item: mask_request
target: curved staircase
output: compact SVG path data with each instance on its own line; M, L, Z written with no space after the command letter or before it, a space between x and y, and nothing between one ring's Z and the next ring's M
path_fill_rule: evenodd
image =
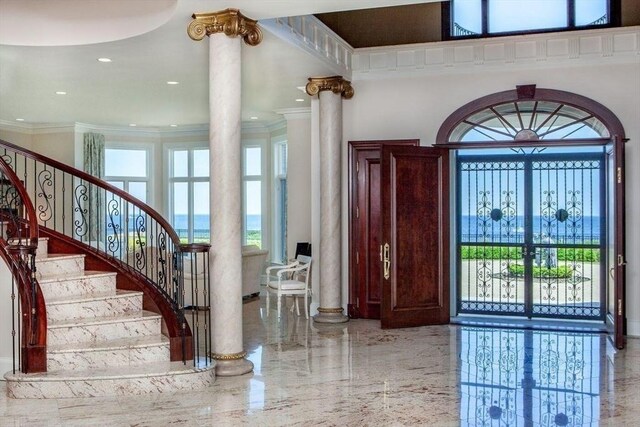
M215 363L212 359L209 338L209 244L183 244L175 231L159 213L127 193L82 171L0 140L0 256L9 267L12 277L10 286L0 287L0 297L11 297L13 370L5 375L8 396L15 398L59 398L127 395L197 389L211 385L215 379ZM185 313L185 299L199 302L198 308L204 315L192 315L189 323Z
M83 255L55 254L48 253L48 238L39 241L36 265L37 277L47 306L47 373L10 373L5 375L8 395L14 398L59 398L122 395L197 389L209 386L215 381L214 364L197 364L170 361L169 339L161 333L161 316L142 309L143 292L116 289L116 272L85 271Z

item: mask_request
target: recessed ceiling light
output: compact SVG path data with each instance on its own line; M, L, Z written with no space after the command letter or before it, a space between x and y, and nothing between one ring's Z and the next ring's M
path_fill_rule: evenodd
M256 116L251 116L250 119L252 120L256 120L259 118Z
M176 127L179 125L175 124L170 124L170 127Z
M302 98L298 98L294 100L297 102L303 102L306 100Z
M97 58L97 61L105 63L112 62L112 60L110 58L102 57L101 58Z
M180 83L177 81L167 81L166 83L169 85L177 85Z
M16 118L16 121L21 121L21 122L25 120L24 118Z
M128 125L131 127L135 127L138 125L134 123L132 123Z
M65 95L68 93L64 91L56 91L55 93L58 95Z

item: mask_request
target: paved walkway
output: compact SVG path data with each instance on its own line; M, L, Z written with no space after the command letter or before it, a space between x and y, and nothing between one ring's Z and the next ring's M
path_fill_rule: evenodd
M507 270L507 262L514 263L514 260L467 260L462 262L461 275L461 293L462 301L474 301L512 303L524 303L524 278L500 275ZM533 287L533 294L534 304L562 305L581 305L585 303L597 303L601 302L600 289L600 263L577 263L578 267L577 272L582 276L582 280L548 279L534 278ZM573 267L571 262L559 261L558 266Z

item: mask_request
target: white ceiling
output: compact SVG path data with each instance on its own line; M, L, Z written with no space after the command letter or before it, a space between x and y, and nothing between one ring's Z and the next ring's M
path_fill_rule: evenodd
M0 0L0 120L11 121L21 118L27 123L68 123L77 122L101 125L126 126L132 123L142 127L167 127L172 123L180 126L208 123L208 41L194 42L185 33L193 12L217 11L230 7L238 8L248 17L258 19L424 2L425 0L114 0L56 0L45 2L38 0ZM266 123L279 119L274 110L309 106L309 98L295 87L305 85L308 77L331 73L329 69L317 60L264 30L264 41L257 47L243 46L243 121L255 116ZM98 57L111 57L112 63L98 63ZM166 81L178 81L179 85L167 85ZM55 91L66 91L67 95L56 95ZM45 3L56 7L41 8ZM295 98L304 98L304 102L296 102Z

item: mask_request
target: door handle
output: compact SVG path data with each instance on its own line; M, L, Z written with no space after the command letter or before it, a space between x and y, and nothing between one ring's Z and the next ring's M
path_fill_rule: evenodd
M627 263L624 259L622 255L617 255L617 265L619 266L623 266L627 264Z
M390 257L390 247L388 243L385 243L383 249L383 275L385 280L389 280L390 276L390 268L391 264Z

